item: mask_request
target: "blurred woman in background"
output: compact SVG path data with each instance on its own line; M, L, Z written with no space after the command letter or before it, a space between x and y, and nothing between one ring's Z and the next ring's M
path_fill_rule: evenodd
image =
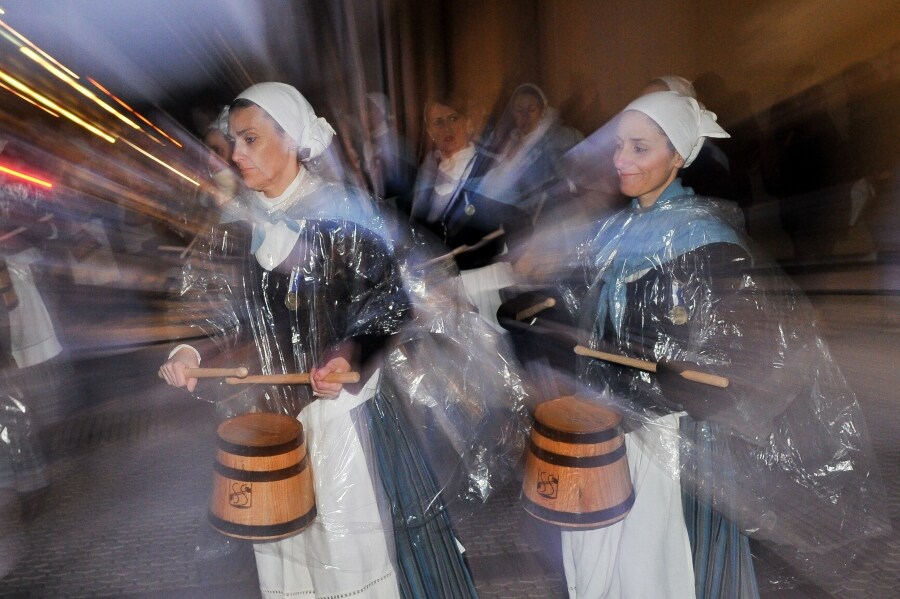
M451 250L467 250L450 256L458 267L468 297L481 316L498 329L496 314L500 304L499 290L513 284L512 270L508 261L508 248L514 237L528 234L531 228L528 216L518 207L482 195L479 191L480 182L490 164L490 157L471 141L472 125L463 102L456 99L429 100L425 114L426 131L434 146L434 151L428 153L420 168L414 189L411 220L422 225L433 233Z
M485 177L479 190L483 195L519 207L527 212L533 221L537 219L547 198L542 187L561 178L558 168L558 162L564 153L584 139L581 133L562 124L558 111L549 105L547 97L538 86L530 83L521 85L514 91L507 109L495 131L495 141L490 145L498 154L495 162Z

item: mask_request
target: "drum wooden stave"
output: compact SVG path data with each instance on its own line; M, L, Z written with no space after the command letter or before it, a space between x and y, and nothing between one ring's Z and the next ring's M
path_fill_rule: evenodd
M218 427L218 447L214 466L213 487L208 517L213 527L231 537L263 542L275 540L295 535L307 527L317 515L312 477L301 424L291 416L266 413L242 414L227 420Z
M625 453L624 436L620 429L621 416L612 410L572 396L567 396L542 403L536 410L526 462L522 494L523 508L534 517L567 529L582 530L606 527L625 518L634 502L634 494Z

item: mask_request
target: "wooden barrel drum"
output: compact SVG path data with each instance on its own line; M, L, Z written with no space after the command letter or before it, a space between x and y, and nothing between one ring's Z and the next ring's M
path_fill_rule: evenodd
M260 541L269 541L291 536L305 529L317 515L312 477L301 424L291 416L268 413L253 413L238 416L227 420L218 426L218 447L214 467L213 488L208 517L213 527L231 537Z
M626 516L634 502L634 494L626 458L624 436L619 427L621 416L612 410L568 395L543 403L536 408L527 457L522 495L523 506L532 516L567 529L581 530L600 528L616 523Z

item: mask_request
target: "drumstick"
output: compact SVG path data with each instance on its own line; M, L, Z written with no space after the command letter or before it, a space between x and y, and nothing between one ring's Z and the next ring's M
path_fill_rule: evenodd
M553 298L547 298L541 302L516 313L515 320L520 321L527 319L534 316L545 309L551 308L556 305L556 300Z
M226 377L236 377L243 378L247 376L249 371L246 367L238 367L236 368L184 368L184 374L186 378L203 378Z
M248 375L248 369L245 367L238 367L236 368L184 368L184 376L187 378L204 378L227 377L238 377L243 378ZM163 378L162 373L158 373L159 378Z
M196 235L192 240L184 250L183 250L179 256L179 258L183 259L188 253L195 244L197 241L200 235Z
M652 372L657 372L657 364L653 362L599 351L579 345L574 348L575 354L591 357L632 367ZM679 373L685 379L712 386L723 388L727 388L730 383L729 379L721 376L690 370L686 370Z
M427 261L416 266L416 268L423 268L440 262L449 258L453 258L462 253L478 249L487 243L505 234L505 229L501 226L496 230L486 235L477 242L471 246L464 244L455 248L450 252Z
M0 242L4 241L17 235L28 230L26 229L28 228L20 226L13 230L0 236Z
M296 374L266 375L256 375L239 378L230 377L226 379L226 383L231 384L309 384L311 382L309 373L298 373ZM344 373L331 373L324 378L324 382L346 384L359 382L360 376L358 372L348 372Z
M28 228L23 226L19 226L19 227L0 236L0 242L1 242L16 236L28 230ZM52 213L48 213L36 220L42 223L47 222L53 219L54 215Z
M180 257L183 257L182 254L187 252L190 248L183 246L159 245L156 250L163 252L179 252Z

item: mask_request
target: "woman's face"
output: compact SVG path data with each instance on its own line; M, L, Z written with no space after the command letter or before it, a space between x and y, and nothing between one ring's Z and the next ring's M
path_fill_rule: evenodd
M614 164L618 174L622 193L629 197L638 198L642 207L646 208L652 205L663 191L675 178L684 161L670 146L668 138L650 118L643 113L629 110L621 115L616 130L616 149L614 155Z
M452 108L438 103L433 103L428 108L426 115L426 128L428 133L434 141L436 148L446 157L451 156L468 145L468 118Z
M541 101L530 93L521 93L513 100L513 115L516 127L522 135L526 135L535 130L539 123L543 112L543 106Z
M235 141L232 157L246 185L253 190L262 192L266 197L273 198L284 192L300 171L295 144L286 133L277 129L274 120L258 106L251 106L232 111L229 117L229 129Z
M212 129L206 135L203 140L205 145L210 151L208 157L208 165L210 174L215 174L229 167L233 150L230 140L218 129Z

